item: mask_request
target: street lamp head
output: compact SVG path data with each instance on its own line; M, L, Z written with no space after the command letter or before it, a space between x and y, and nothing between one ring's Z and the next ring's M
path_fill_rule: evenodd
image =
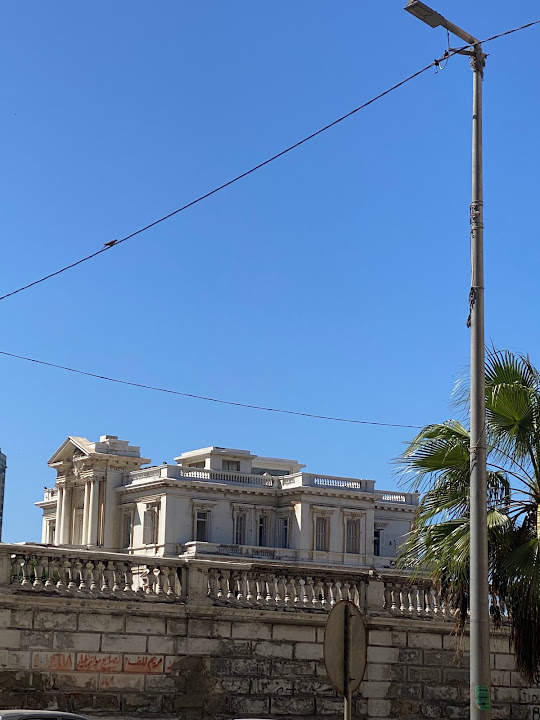
M444 17L419 0L409 0L408 4L404 9L433 28L443 25L445 25L445 21Z
M434 29L440 25L470 45L479 45L480 41L476 38L453 23L449 21L444 17L424 3L419 0L409 0L407 5L404 9Z

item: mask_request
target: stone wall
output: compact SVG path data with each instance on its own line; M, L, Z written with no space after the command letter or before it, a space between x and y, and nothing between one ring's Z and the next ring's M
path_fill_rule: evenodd
M305 720L342 717L343 705L328 682L322 660L322 644L326 615L317 613L225 607L201 604L155 603L100 599L82 599L39 593L24 593L5 586L0 589L0 705L6 707L59 708L107 718L136 717L177 718L191 720L250 717L301 718ZM449 623L400 617L368 617L368 663L365 679L354 699L355 718L468 718L468 650L457 654ZM492 638L492 649L494 718L533 718L540 691L528 688L515 671L507 632L503 630Z

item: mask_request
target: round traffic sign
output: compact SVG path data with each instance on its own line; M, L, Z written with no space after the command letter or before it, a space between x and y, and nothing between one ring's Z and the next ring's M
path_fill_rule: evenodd
M367 661L367 644L365 623L362 615L355 604L346 600L341 600L334 606L327 619L324 636L324 660L327 674L331 684L340 695L354 692L359 686L363 678Z

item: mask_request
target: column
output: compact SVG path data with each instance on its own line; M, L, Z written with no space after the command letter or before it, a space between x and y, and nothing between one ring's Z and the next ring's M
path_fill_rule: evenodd
M84 545L88 544L88 524L90 508L90 483L87 479L85 482L84 496L83 511L83 522L81 544Z
M366 517L366 513L362 512L360 519L360 534L359 551L363 558L363 563L367 562L366 556L368 555L367 540L368 535L367 528Z
M67 485L64 488L64 494L61 515L61 527L60 544L69 544L71 537L72 513L72 488Z
M55 543L57 545L61 544L62 540L62 519L63 515L64 495L64 486L59 484L58 489L57 497L56 518Z
M97 545L98 530L98 512L99 490L99 480L93 477L90 481L90 501L88 525L88 544L95 546Z

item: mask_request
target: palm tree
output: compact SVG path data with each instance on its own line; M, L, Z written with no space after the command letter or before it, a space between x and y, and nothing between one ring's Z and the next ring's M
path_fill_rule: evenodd
M493 349L486 355L486 415L489 567L490 611L496 625L507 616L510 623L517 668L531 681L540 681L540 375L527 356ZM404 483L411 489L423 493L412 529L401 549L399 564L417 573L429 573L438 584L447 607L454 612L458 627L463 630L467 620L469 588L469 432L459 421L450 420L441 424L428 425L420 431L397 461ZM458 401L468 401L462 394Z

